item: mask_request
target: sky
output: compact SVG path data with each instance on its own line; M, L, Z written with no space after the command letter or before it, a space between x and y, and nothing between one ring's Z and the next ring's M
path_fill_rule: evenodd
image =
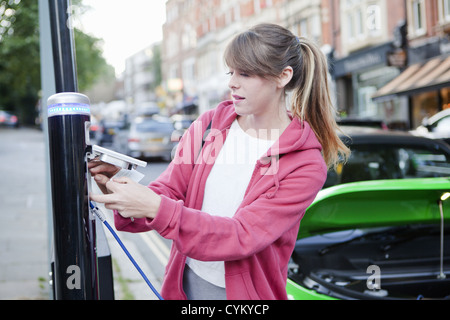
M91 7L86 13L82 14L80 19L76 22L83 32L99 38L103 39L103 45L104 57L116 70L116 74L123 72L125 67L125 60L132 55L154 43L162 40L162 26L165 21L165 6L166 0L83 0L84 5Z

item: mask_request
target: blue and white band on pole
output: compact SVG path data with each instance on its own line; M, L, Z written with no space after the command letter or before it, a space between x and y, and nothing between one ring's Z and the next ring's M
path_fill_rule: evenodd
M69 103L71 104L64 103L60 103L62 104L54 104L49 106L48 109L48 117L56 116L61 115L66 115L81 114L90 115L90 106L85 104Z
M59 93L52 96L48 99L48 117L68 115L85 115L89 116L91 114L90 109L90 101L88 97L80 93L68 92L63 93Z

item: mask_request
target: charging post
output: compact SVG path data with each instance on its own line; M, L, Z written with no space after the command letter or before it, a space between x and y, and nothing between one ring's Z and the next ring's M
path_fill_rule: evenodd
M48 122L51 177L51 186L53 209L54 247L54 279L55 299L60 300L98 300L98 286L95 219L89 212L86 169L86 150L87 146L85 136L86 126L90 119L90 103L87 97L78 93L60 93L49 97L48 102Z
M53 231L52 285L54 300L99 300L99 278L96 242L97 234L95 219L89 211L86 157L88 126L90 119L90 103L87 97L78 92L75 52L73 30L70 26L71 0L48 0L48 6L41 5L43 9L48 10L50 25L51 50L53 58L53 71L55 93L49 97L47 102L48 134ZM112 277L106 280L112 289ZM113 299L113 294L108 297Z

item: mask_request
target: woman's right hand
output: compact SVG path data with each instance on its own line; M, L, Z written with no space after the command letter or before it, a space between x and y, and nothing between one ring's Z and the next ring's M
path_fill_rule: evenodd
M116 174L120 171L120 168L111 164L109 164L99 160L97 158L88 162L88 168L92 176L100 189L105 195L109 192L106 187L106 183Z

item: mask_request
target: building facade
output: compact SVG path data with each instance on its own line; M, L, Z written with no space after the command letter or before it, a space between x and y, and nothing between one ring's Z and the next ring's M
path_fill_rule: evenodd
M396 29L404 23L405 15L404 0L333 0L329 1L334 9L331 13L331 22L329 28L331 32L330 38L332 47L331 68L330 72L334 81L337 107L342 116L358 118L367 118L384 120L387 124L393 127L405 127L407 118L407 105L402 101L397 102L389 107L385 108L372 100L372 96L383 86L400 74L403 65L392 65L387 57L395 51L394 41Z
M338 111L343 116L382 119L392 128L408 129L416 126L424 114L435 113L447 104L447 82L440 82L439 95L434 86L431 91L416 93L388 92L386 86L399 79L411 65L422 63L434 57L443 57L448 51L447 33L450 28L450 0L250 0L168 0L166 4L166 22L163 28L162 61L163 85L168 94L167 107L174 112L184 112L188 106L196 105L190 111L201 113L216 106L219 102L229 97L228 80L222 56L225 48L234 35L251 26L261 22L277 23L288 28L297 35L305 36L317 42L329 59L334 100Z
M145 48L126 59L125 64L125 70L122 76L123 78L123 96L127 106L128 106L128 112L134 112L149 105L154 105L157 100L156 89L160 81L158 78L159 71L157 66L159 58L160 43L156 43Z
M236 34L257 23L266 22L278 23L287 27L297 34L305 34L321 43L321 13L320 8L321 0L305 1L271 0L198 0L183 1L179 0L169 0L166 4L166 22L163 28L163 82L169 94L168 104L171 109L177 112L194 103L198 106L197 112L201 113L216 106L221 101L229 98L227 71L223 59L223 53L227 44Z
M449 35L450 31L450 0L405 0L407 28L407 48L408 66L397 78L383 87L375 95L375 100L384 105L389 105L402 100L407 100L410 127L414 128L421 124L423 118L429 117L450 106L450 61L448 57L450 53Z

